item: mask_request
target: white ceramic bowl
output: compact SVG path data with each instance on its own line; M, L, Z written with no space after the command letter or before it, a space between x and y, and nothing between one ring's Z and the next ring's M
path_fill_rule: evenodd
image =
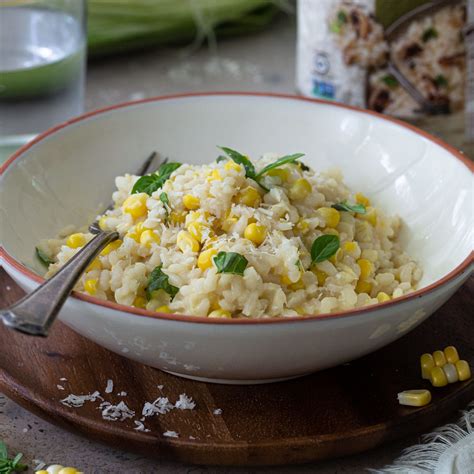
M25 289L31 292L42 280L41 275L44 271L34 257L34 246L40 239L54 236L58 230L69 224L82 225L89 222L110 198L115 176L135 170L152 149L181 162L202 163L214 160L218 153L215 145L226 145L253 155L274 151L283 154L298 151L306 152L305 162L318 170L337 165L343 170L347 183L355 189L364 191L374 203L389 213L399 213L407 225L402 237L408 252L419 260L424 271L421 289L407 296L377 306L318 317L253 320L214 320L185 316L159 314L102 301L80 294L69 297L60 315L62 321L82 335L119 354L181 376L225 383L255 383L295 377L352 360L388 344L417 326L449 298L467 278L472 268L473 165L457 151L440 141L406 124L369 112L331 103L288 96L257 94L218 93L163 97L120 105L87 114L48 131L16 153L1 169L1 256L5 269Z

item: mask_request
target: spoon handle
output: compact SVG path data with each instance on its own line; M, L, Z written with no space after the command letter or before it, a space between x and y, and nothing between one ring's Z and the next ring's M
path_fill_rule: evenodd
M47 336L48 331L73 288L84 271L91 262L108 243L118 239L119 235L117 232L102 232L97 235L73 257L53 276L47 280L32 292L21 299L10 307L0 311L0 317L5 325L18 331L35 336Z

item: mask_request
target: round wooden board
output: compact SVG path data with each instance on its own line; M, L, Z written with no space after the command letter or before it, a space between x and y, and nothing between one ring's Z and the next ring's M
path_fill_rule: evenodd
M47 339L35 339L0 327L0 390L27 409L58 425L82 434L88 438L151 457L165 457L189 463L223 465L270 465L300 463L342 456L371 449L387 441L424 431L446 420L448 416L474 398L474 379L439 389L432 389L433 402L424 408L401 407L395 395L405 389L432 388L420 378L418 359L420 354L453 345L458 348L461 356L474 366L474 319L468 308L473 308L474 277L467 284L425 323L398 341L379 351L349 364L291 381L257 386L231 386L207 384L179 378L131 361L108 351L78 335L61 323L56 324ZM105 400L115 404L123 400L137 414L135 418L115 422L104 420L98 406L100 402L86 402L82 408L70 408L59 402L69 394L86 394L99 390ZM165 395L174 403L183 392L198 403L194 410L174 410L166 414L145 418L148 433L134 431L134 420L140 419L144 403ZM0 306L6 306L20 297L23 293L0 268ZM113 393L104 393L108 378L114 381ZM162 436L168 430L179 432L179 439ZM118 396L121 391L127 392L127 396ZM222 415L213 414L219 407Z

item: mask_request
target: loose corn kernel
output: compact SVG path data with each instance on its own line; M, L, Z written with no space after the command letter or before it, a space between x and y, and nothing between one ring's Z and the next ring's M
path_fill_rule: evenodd
M339 236L340 235L338 231L335 228L327 227L322 230L324 232L322 233L333 235Z
M226 232L230 232L233 226L237 223L238 219L234 217L228 217L222 221L221 228Z
M95 295L97 291L97 286L98 280L96 279L87 279L84 283L84 287L85 291L91 295Z
M94 270L100 270L102 267L100 260L97 258L95 258L89 265L86 270L86 272L88 272Z
M458 382L459 378L455 365L451 363L446 363L442 368L445 374L448 381L448 383L453 383Z
M138 308L142 308L142 309L146 307L147 301L144 297L140 296L137 296L134 300L132 305Z
M86 242L86 239L83 233L75 233L70 235L69 235L66 241L66 245L71 248L78 248L84 246Z
M436 366L431 370L430 374L430 378L431 384L435 387L442 387L447 385L448 381L445 373L441 367Z
M110 243L101 251L100 255L104 256L108 255L111 251L117 250L121 245L122 244L122 240L119 239Z
M199 242L187 231L180 231L177 236L177 246L183 253L187 251L198 252L200 248Z
M65 467L61 469L58 474L78 474L78 470L72 467Z
M383 292L379 292L377 295L377 301L378 299L379 303L382 303L390 300L391 298L387 293Z
M198 268L203 271L207 269L212 267L213 263L213 257L217 254L217 250L212 248L211 248L200 253L200 254L197 261Z
M176 225L183 224L185 221L185 213L171 212L169 218L172 224Z
M398 393L397 396L399 404L403 405L420 407L429 404L432 398L429 390L423 389L418 390L408 390Z
M274 168L276 169L269 170L266 174L270 176L279 178L281 182L284 182L288 180L290 173L288 169L284 168Z
M431 370L435 367L435 363L432 355L428 353L423 353L420 358L421 374L423 379L429 380L430 378Z
M141 235L140 238L140 244L145 246L149 248L151 247L153 243L159 244L160 242L160 237L157 233L152 230L144 230Z
M363 280L359 279L359 280L356 285L355 290L358 293L365 293L370 294L370 293L372 289L372 285L370 282Z
M148 194L144 193L139 193L137 194L133 194L128 197L124 202L122 206L123 211L131 215L132 217L137 218L146 215L147 211L146 202L148 198Z
M103 215L105 216L101 216L98 221L99 226L102 230L106 230L106 224L107 216Z
M199 208L200 206L200 202L199 198L194 196L190 194L186 194L188 195L184 195L182 201L183 201L183 205L189 210L195 210Z
M361 193L356 193L355 195L355 199L358 204L361 204L365 206L366 207L370 206L370 201L366 196Z
M455 366L459 377L459 381L463 381L467 380L471 378L471 372L470 367L467 361L464 360L460 360L455 363Z
M300 218L297 223L296 226L296 230L303 234L307 233L309 230L309 224L307 220L302 218Z
M225 169L229 171L232 170L239 172L242 170L241 165L240 165L232 160L229 160L224 166Z
M226 310L220 309L218 309L213 311L207 316L210 318L231 318L231 312Z
M457 349L453 346L449 346L444 349L444 352L447 362L454 364L460 359L459 356Z
M447 362L446 358L443 351L439 350L438 350L434 352L433 355L434 362L437 367L441 367L444 366Z
M222 177L219 171L220 170L214 169L207 178L208 181L217 181L222 180Z
M315 274L317 278L318 284L320 286L324 286L326 279L328 275L325 272L318 269L314 269L313 271Z
M369 222L372 226L376 226L377 222L377 216L376 209L372 207L367 207L366 209L366 213L364 214L356 214L356 217Z
M155 311L157 312L164 313L171 313L170 307L168 305L165 305L157 307Z
M349 242L345 242L343 245L343 249L347 252L353 252L357 250L357 246L356 242L351 241Z
M362 279L366 279L371 276L374 270L374 266L372 262L371 261L367 259L362 258L357 260L357 263L360 269L360 278Z
M252 186L248 186L241 191L237 197L237 202L244 205L255 208L259 206L261 201L261 197L258 191Z
M254 223L250 223L246 228L244 232L244 237L249 240L253 242L257 246L261 244L265 240L267 232L266 228L264 226Z
M301 200L307 197L311 193L312 189L311 185L308 180L304 178L300 178L295 181L289 190L289 195L292 200Z
M327 207L320 207L316 212L316 214L323 218L325 222L327 227L335 228L339 223L340 221L340 215L339 211L333 208Z

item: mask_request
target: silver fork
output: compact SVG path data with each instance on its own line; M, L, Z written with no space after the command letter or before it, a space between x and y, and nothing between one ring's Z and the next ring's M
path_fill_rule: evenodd
M115 231L109 232L101 230L96 220L89 228L91 232L97 234L94 238L79 251L54 275L43 283L31 293L27 295L8 308L0 310L0 317L5 325L18 331L35 336L47 336L49 329L81 275L92 261L106 245L118 239L120 235ZM136 175L143 175L147 173L157 155L154 151L142 166ZM111 209L110 205L104 212Z

